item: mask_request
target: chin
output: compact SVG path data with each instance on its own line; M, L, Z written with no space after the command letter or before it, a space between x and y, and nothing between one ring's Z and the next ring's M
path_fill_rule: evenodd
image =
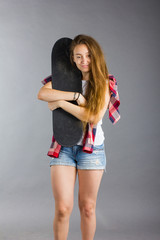
M85 68L83 68L79 70L81 70L81 71L86 73L91 71L90 70L89 68L83 69Z

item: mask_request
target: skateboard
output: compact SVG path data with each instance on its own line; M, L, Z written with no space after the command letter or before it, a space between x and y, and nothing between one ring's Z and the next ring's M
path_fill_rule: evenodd
M77 67L72 65L70 58L70 45L73 39L67 38L62 38L57 40L54 45L52 49L51 57L52 79L52 88L57 90L73 92L78 92L82 93L81 73ZM83 133L83 129L82 122L71 114L67 112L60 108L58 108L52 111L53 133L56 140L59 144L63 146L70 147L76 145L81 138ZM78 105L76 101L69 101L72 103Z

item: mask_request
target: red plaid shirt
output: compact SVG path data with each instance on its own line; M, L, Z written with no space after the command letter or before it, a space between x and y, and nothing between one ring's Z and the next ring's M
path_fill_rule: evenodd
M113 124L117 123L117 122L120 118L120 113L118 108L120 104L119 94L118 93L117 82L114 76L110 74L109 75L109 83L110 91L111 95L109 105L109 118ZM92 153L93 151L94 142L96 133L96 129L97 125L95 125L88 123L87 126L85 134L83 140L83 151L88 153ZM53 135L52 140L52 142L48 152L47 155L51 157L56 157L58 159L61 148L61 146L56 140ZM41 81L44 85L53 79L51 75L47 77L42 81Z

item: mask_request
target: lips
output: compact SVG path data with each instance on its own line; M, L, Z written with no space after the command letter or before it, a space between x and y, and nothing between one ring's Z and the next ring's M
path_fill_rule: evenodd
M88 68L90 66L88 65L80 65L84 68Z

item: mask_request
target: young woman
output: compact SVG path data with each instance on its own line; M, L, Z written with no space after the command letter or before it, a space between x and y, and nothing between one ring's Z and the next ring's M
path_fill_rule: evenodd
M83 142L85 134L85 130L81 140L74 147L63 147L62 145L58 158L54 158L50 161L51 173L51 180L53 193L55 201L55 215L53 224L54 238L56 240L66 240L69 229L69 219L72 211L74 199L74 187L77 175L78 173L79 191L78 199L81 219L81 226L82 240L90 240L94 239L96 228L96 212L95 214L97 196L103 173L106 168L106 159L104 145L104 135L101 127L102 123L102 119L109 105L110 99L109 77L103 53L98 43L92 37L84 35L77 35L72 42L70 54L72 61L82 73L82 87L83 91L77 100L78 105L73 105L70 101L77 97L79 93L61 91L52 89L51 81L45 84L40 90L38 94L38 99L48 102L48 106L50 110L61 108L78 118L83 122L84 130L86 129L87 125L96 127L96 133L94 141L93 152L89 154L83 150Z

